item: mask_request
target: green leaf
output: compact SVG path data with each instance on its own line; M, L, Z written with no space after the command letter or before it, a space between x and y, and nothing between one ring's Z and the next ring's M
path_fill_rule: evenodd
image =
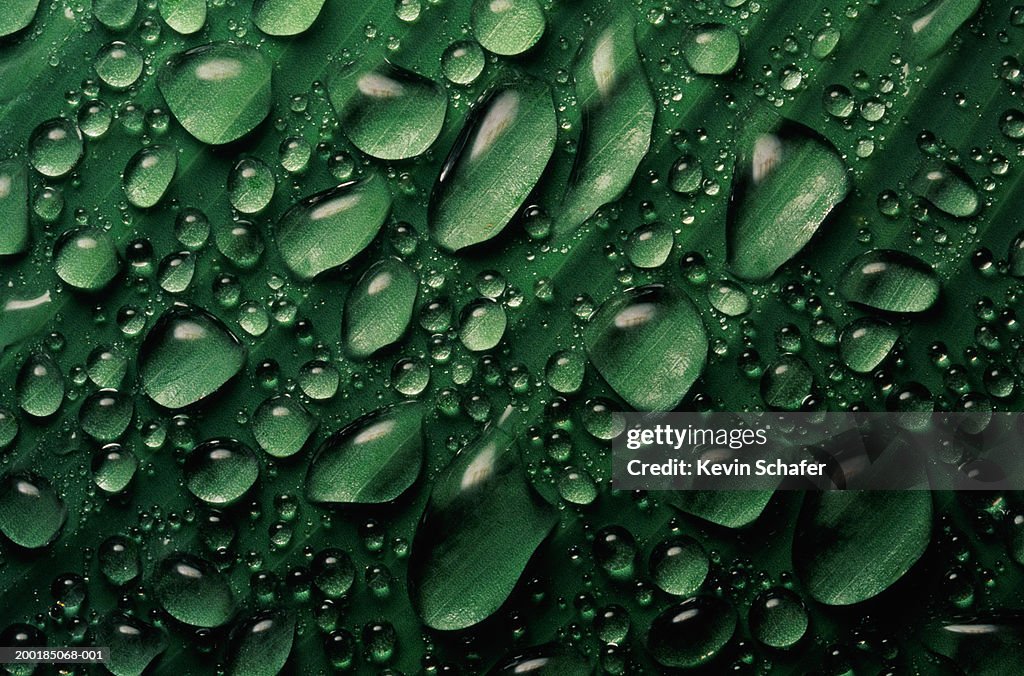
M777 131L757 135L741 153L735 166L727 225L729 265L738 277L754 281L761 281L769 278L807 244L827 217L847 196L851 187L846 165L830 143L803 125L786 121Z
M332 435L323 444L310 464L306 482L306 495L311 501L321 503L358 503L367 504L388 502L394 500L411 487L419 476L423 462L424 450L424 407L416 402L408 402L374 412L355 421Z
M438 477L416 532L409 568L409 582L413 604L419 616L428 627L441 630L460 630L479 623L497 611L509 596L534 552L556 523L556 511L537 495L525 477L513 430L518 413L509 410L474 441L460 451Z
M679 292L661 286L648 286L614 297L603 304L590 320L584 334L590 361L609 384L629 405L639 410L671 410L680 402L703 371L707 361L708 337L701 317L690 299Z
M828 605L851 605L879 595L902 577L924 553L931 538L933 509L931 492L924 491L884 492L836 491L809 495L801 512L794 540L793 561L808 591L815 600Z
M489 240L501 232L523 204L540 178L554 150L557 133L557 121L549 87L538 83L530 82L500 88L492 92L474 111L468 120L441 170L431 198L430 221L434 237L443 248L455 251Z
M364 358L402 338L409 325L418 291L419 280L415 273L398 258L387 258L372 265L352 288L346 301L344 315L344 337L347 350L353 357Z
M650 146L655 112L655 103L648 80L639 61L634 34L634 24L628 13L617 13L604 26L589 37L578 55L573 71L578 101L583 114L583 126L572 178L561 206L555 229L564 233L574 230L602 206L619 198L629 185L640 163L646 155Z

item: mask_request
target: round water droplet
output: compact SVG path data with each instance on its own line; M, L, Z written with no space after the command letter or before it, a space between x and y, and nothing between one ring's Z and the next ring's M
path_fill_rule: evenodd
M393 387L400 393L409 397L416 397L425 390L430 380L430 367L424 360L412 358L398 360L392 371L392 379Z
M109 444L101 449L93 456L91 468L93 480L97 487L105 492L113 494L122 492L131 484L139 465L139 461L132 451L117 444Z
M672 229L666 225L658 222L639 226L631 233L627 246L628 255L631 263L640 268L657 268L664 264L671 252L674 242L674 235Z
M783 649L792 647L805 635L809 622L807 611L800 599L794 592L784 588L777 588L761 593L751 605L749 619L752 634L758 641L772 648Z
M317 420L299 401L285 395L280 395L264 401L253 415L252 426L253 435L258 445L268 454L275 457L290 457L301 450L317 427Z
M57 537L66 520L67 511L63 500L47 479L31 473L13 473L0 478L0 532L11 542L21 547L32 549L44 547L52 543Z
M480 298L467 305L461 316L459 331L459 337L465 347L474 352L491 350L498 345L504 335L507 324L507 318L503 307L492 299Z
M474 34L480 45L485 49L495 54L507 56L515 55L525 52L539 41L545 30L546 22L544 12L536 0L474 0L471 12L471 21Z
M103 82L115 90L124 90L136 83L142 74L144 66L143 54L134 46L121 41L115 41L101 48L97 55L94 65L96 73Z
M143 390L156 403L171 409L181 408L202 400L219 389L240 371L246 360L246 350L234 335L214 316L197 307L178 304L160 318L144 340L139 355L139 375Z
M207 561L188 554L174 554L160 563L154 585L157 598L165 611L178 621L196 627L215 627L225 624L234 613L235 603L228 580Z
M637 547L634 535L621 526L607 526L596 533L593 547L595 561L608 576L619 581L625 581L633 578L635 570Z
M138 545L128 538L118 535L114 535L103 541L98 548L97 556L100 571L109 582L116 586L123 586L139 578L141 574L141 559Z
M331 549L322 550L314 558L312 563L313 581L316 587L328 598L338 598L348 593L352 586L355 576L355 568L351 558L347 553L339 549Z
M107 286L119 272L120 264L112 238L106 231L93 228L82 228L66 232L58 240L54 247L53 259L56 273L68 285L86 291L97 291Z
M243 269L250 269L258 263L265 249L263 239L256 225L248 220L238 220L219 224L214 231L214 237L217 248L232 264Z
M161 262L157 274L157 281L161 288L169 293L182 293L188 289L194 276L196 267L193 255L186 251L169 254Z
M680 195L695 195L700 189L704 178L703 170L699 159L691 155L687 154L678 158L671 168L669 175L669 188Z
M340 375L337 369L331 364L324 361L316 360L305 363L301 368L298 375L299 387L305 395L315 400L326 400L332 398L337 392L340 382Z
M1024 139L1024 112L1015 109L1011 109L1004 112L1000 118L999 125L1000 131L1008 138L1015 140Z
M751 303L748 295L739 285L727 280L722 280L709 286L708 291L709 302L715 309L729 317L735 317L745 315L750 309Z
M582 385L585 373L586 359L580 354L569 351L558 351L551 355L547 362L545 369L545 375L548 385L557 392L565 394L573 393L579 390Z
M792 354L784 354L768 368L761 379L761 394L766 405L775 410L795 411L800 409L812 393L814 385L813 373L807 363L801 358Z
M220 506L229 504L239 499L254 485L259 475L259 464L255 455L250 449L239 442L228 438L207 440L195 448L187 457L184 469L186 487L191 493L208 504Z
M688 596L696 592L703 583L709 571L709 560L702 546L693 538L682 536L662 541L651 551L649 566L652 578L657 586L665 592L677 596Z
M82 428L87 434L98 441L105 442L114 441L124 434L131 422L134 411L134 407L130 396L115 389L102 389L88 396L79 410L79 421Z
M144 209L153 207L160 202L174 177L177 170L177 153L172 147L156 145L146 148L135 154L129 161L124 171L123 186L129 202L134 206Z
M109 29L115 31L127 28L134 18L138 8L138 0L93 0L92 6L93 14L99 22Z
M42 123L33 130L28 146L28 158L33 168L45 177L58 178L65 176L74 170L84 153L83 141L77 126L64 118L55 118Z
M840 282L840 289L844 296L851 301L873 308L890 312L905 313L923 312L932 307L939 298L940 286L938 278L933 268L923 261L911 255L899 251L880 249L862 254L849 263Z
M699 596L687 600L665 611L653 620L647 638L647 647L652 657L663 666L675 668L694 668L710 662L728 642L734 634L737 622L735 610L725 601L714 597Z
M207 17L207 0L160 0L160 14L169 27L176 32L183 35L190 35L201 30L206 23Z
M260 160L255 158L243 158L232 169L228 179L228 195L233 207L241 213L254 214L263 211L270 203L275 191L276 185L274 176L269 167Z
M326 0L256 0L253 6L253 21L258 28L267 35L280 36L293 36L304 32L312 26L318 17L324 5Z
M839 340L840 356L848 368L859 373L868 373L875 369L889 354L899 337L899 330L883 320L868 318L861 318L853 322L844 329Z
M693 27L686 35L683 50L684 56L689 66L698 74L711 75L721 75L732 71L740 57L740 44L739 37L735 30L722 24L708 23Z
M593 479L585 469L568 468L560 476L557 486L560 497L570 503L581 505L591 504L597 498L597 488Z
M473 41L459 41L450 45L443 53L441 59L442 72L447 80L455 84L464 85L472 84L481 74L485 66L485 56L479 44Z
M27 359L19 372L16 384L18 406L26 413L35 417L47 417L57 412L63 402L65 393L65 381L57 363L46 354L34 354Z
M827 113L833 117L844 119L850 117L854 110L856 102L853 95L847 87L838 84L834 84L825 88L823 96L823 104Z

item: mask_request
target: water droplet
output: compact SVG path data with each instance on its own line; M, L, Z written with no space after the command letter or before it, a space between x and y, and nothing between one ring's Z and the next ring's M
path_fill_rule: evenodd
M766 369L761 381L761 393L765 404L774 410L795 411L800 409L812 393L814 385L814 375L808 364L801 358L792 354L782 354L779 359Z
M92 6L93 14L100 23L110 30L117 31L127 28L134 18L138 8L138 0L93 0Z
M958 28L976 13L981 4L981 0L933 0L904 18L906 40L913 55L919 59L929 58L941 52Z
M0 532L11 542L23 548L34 549L45 547L56 539L66 521L67 511L63 500L48 480L35 474L26 472L5 475L0 481Z
M105 579L115 586L124 586L139 578L141 574L142 563L138 545L128 538L118 535L114 535L109 537L100 544L97 555L100 570Z
M115 41L101 48L97 55L94 65L96 73L103 82L115 90L124 90L136 83L143 72L144 62L142 53L134 46L121 41Z
M631 263L640 268L657 268L664 264L667 260L674 244L674 233L670 227L659 222L639 226L631 233L627 246L628 255Z
M46 177L57 178L65 176L74 170L84 153L84 146L78 127L65 118L55 118L42 123L35 128L29 140L28 151L29 162L36 171Z
M371 265L350 291L344 309L344 335L346 348L353 357L364 358L400 340L408 328L417 296L419 281L415 272L397 258L388 258Z
M693 156L688 154L679 157L670 169L669 184L670 189L679 194L687 196L697 194L703 182L704 175L700 160Z
M909 313L923 312L932 307L939 298L940 286L938 278L933 268L923 261L909 254L892 250L878 249L862 254L850 262L840 282L840 289L845 297L852 301L873 308L890 312Z
M139 463L138 459L132 451L117 444L109 444L99 450L92 458L91 468L93 481L97 487L107 493L114 494L123 492L131 483L138 469Z
M462 312L459 329L459 337L465 347L471 351L478 352L490 350L497 346L504 335L507 325L507 318L503 307L493 300L486 298L480 298L467 305Z
M545 30L546 22L544 12L536 0L474 0L471 12L471 21L474 35L483 48L495 54L506 56L516 55L526 51L539 41Z
M208 504L219 506L230 504L242 497L255 483L259 475L259 464L253 451L239 442L228 438L207 440L195 448L187 457L184 469L186 487L191 493Z
M696 592L704 582L709 570L709 560L702 546L695 539L685 536L663 540L651 552L649 566L652 578L657 586L666 593L678 596L688 596Z
M770 648L785 649L794 646L806 633L809 622L807 610L797 595L786 588L775 588L762 593L751 604L749 621L752 633L757 640Z
M740 43L738 34L730 27L715 23L695 25L686 35L683 50L687 63L696 73L704 75L723 75L733 70L738 62L740 54Z
M457 41L449 46L442 55L441 60L442 73L452 84L465 85L472 84L481 74L485 66L485 56L479 44L473 41Z
M737 622L735 610L725 601L715 597L699 596L687 600L666 610L653 620L647 638L647 646L653 658L663 666L675 668L692 668L704 665L712 660L733 636Z
M911 182L912 190L940 211L955 218L967 218L976 214L980 208L980 200L973 181L959 168L944 162L936 160L927 163L920 169Z
M714 308L725 315L731 317L736 317L744 315L750 310L751 304L749 297L742 287L728 280L723 280L708 286L708 300Z
M326 0L256 0L253 7L253 21L258 28L267 35L278 36L293 36L303 33L311 27L320 14Z
M245 214L255 214L261 212L271 203L276 187L276 183L273 173L267 165L257 158L244 158L234 165L228 178L228 196L233 207L238 211Z
M182 35L191 35L201 30L207 22L207 0L160 0L160 15L171 29Z
M18 406L26 413L32 416L41 418L50 416L57 412L63 402L65 394L65 381L58 365L52 358L45 354L34 354L27 359L19 372L16 384Z
M174 177L177 170L177 153L173 148L158 145L142 149L129 160L124 172L124 189L129 202L134 206L142 209L151 208L160 202Z
M302 449L317 427L317 419L297 400L285 395L280 395L264 401L253 415L252 426L253 435L258 445L269 455L280 458L289 457L297 453Z
M19 254L25 251L29 244L29 184L28 173L22 161L13 159L0 162L0 225L0 256Z
M168 644L165 632L137 618L116 612L100 622L96 629L96 639L97 643L110 648L109 659L103 666L116 676L141 676L158 656L166 650Z
M79 410L79 421L82 429L94 439L103 442L113 442L124 434L131 422L134 411L134 407L131 398L126 394L114 389L101 389L88 396L83 402Z
M869 373L884 361L899 338L899 330L883 320L868 318L861 318L851 323L843 330L839 340L840 356L849 369L861 373Z
M206 560L187 554L172 554L160 563L154 583L156 596L164 610L175 619L187 625L198 627L217 627L226 623L234 613L235 603L228 580Z
M41 0L9 0L0 11L0 38L13 34L27 27L33 21Z
M295 634L295 620L282 611L276 610L263 610L248 618L235 627L231 633L227 674L231 676L275 676L281 672L291 652Z

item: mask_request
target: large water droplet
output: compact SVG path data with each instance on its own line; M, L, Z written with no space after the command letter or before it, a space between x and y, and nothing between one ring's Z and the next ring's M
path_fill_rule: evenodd
M703 583L709 571L709 560L702 546L693 538L682 536L662 541L651 551L649 568L655 584L666 593L678 596L688 596L697 591Z
M757 135L741 153L736 163L727 219L728 255L729 265L738 276L751 280L765 280L800 251L810 240L826 218L847 195L851 186L845 163L830 143L803 125L785 121L776 132Z
M488 240L498 235L521 207L541 176L554 150L557 132L557 121L549 88L533 83L509 86L495 91L472 112L444 164L431 197L430 220L434 236L444 248L454 251Z
M256 128L268 116L271 105L271 66L267 59L255 48L233 43L220 42L194 48L174 56L163 67L158 80L158 86L175 118L191 134L200 141L210 144L224 144L240 138Z
M793 647L805 634L809 624L807 609L795 593L784 587L765 591L754 600L750 609L749 620L752 634L763 644L772 648L783 649Z
M130 397L126 394L114 389L101 389L88 396L83 402L79 410L79 421L82 428L90 437L101 442L112 442L121 437L127 429L131 422L134 410L133 402Z
M674 668L694 668L705 664L712 660L733 636L737 622L735 610L724 600L708 596L699 596L687 600L666 610L653 620L647 638L647 647L652 657L661 665Z
M142 388L153 401L168 408L181 408L202 400L219 389L240 371L246 360L246 350L234 335L214 316L199 308L178 303L161 317L145 339L139 353L139 371Z
M0 532L16 545L29 549L41 548L51 544L57 537L66 520L67 511L63 500L47 479L31 473L6 474L0 481Z
M808 364L799 356L787 353L783 355L765 370L761 380L761 394L766 405L774 410L798 411L813 392L814 382L813 373Z
M110 87L116 90L124 90L136 83L142 74L144 66L144 59L142 53L134 46L121 41L115 41L103 47L97 55L94 65L95 70L100 79Z
M573 648L554 643L551 643L516 652L502 659L488 672L486 676L544 676L557 674L561 676L590 676L595 673L594 667L587 660L585 656Z
M28 151L29 162L36 171L44 176L52 178L60 178L74 170L84 153L84 146L78 127L70 121L62 118L55 118L42 123L35 128L29 140Z
M974 182L959 168L938 160L934 160L926 163L917 173L911 183L912 190L940 211L955 218L967 218L976 214L980 208L980 201Z
M110 648L108 661L104 663L104 668L115 676L141 676L157 656L167 649L167 638L163 631L137 618L116 612L103 620L96 629L96 644Z
M302 279L310 279L325 271L345 264L369 245L381 228L391 208L391 195L383 178L372 172L363 180L349 182L304 199L289 209L276 225L278 246L285 263L292 273Z
M151 208L161 201L177 170L177 153L172 147L156 145L141 150L129 160L124 173L124 190L130 203L139 208Z
M480 76L486 64L485 56L479 45L472 41L459 41L450 45L442 55L441 65L444 76L453 84L466 85L472 84Z
M117 31L127 28L134 18L138 8L138 0L93 0L92 6L93 14L100 23L110 30Z
M262 161L257 158L244 158L234 165L228 178L228 195L233 207L241 213L254 214L263 211L270 203L276 188L276 180L270 168Z
M318 17L326 0L256 0L253 6L253 21L259 29L267 35L278 36L293 36L304 32L310 28Z
M230 504L242 497L255 483L259 475L259 464L255 455L248 447L232 439L222 438L209 440L204 442L191 451L186 460L184 470L186 487L195 496L208 504L219 506Z
M54 245L53 260L56 273L67 284L75 288L86 291L97 291L107 286L119 272L120 264L113 240L107 231L92 228L82 228L65 232Z
M0 162L0 256L19 254L27 249L29 242L29 187L28 172L22 160L13 159Z
M367 154L380 159L391 160L405 159L421 155L434 143L441 131L447 111L447 97L438 83L385 62L375 70L367 70L355 64L348 67L332 79L329 85L330 100L340 119L342 129L355 146Z
M350 291L345 305L344 318L344 335L346 348L351 355L358 358L368 357L382 348L397 342L404 334L410 322L418 290L418 279L416 274L398 258L389 258L378 262L368 269Z
M708 341L703 321L690 299L676 291L661 286L651 286L634 290L627 294L614 297L602 305L591 319L585 331L587 350L591 361L600 374L629 405L641 410L671 410L679 403L702 372L707 361Z
M519 54L527 50L539 41L545 30L546 22L544 12L536 0L474 0L471 12L471 21L474 34L480 45L492 53L506 56Z
M160 14L169 27L176 32L183 35L190 35L202 29L207 19L207 0L160 0Z
M18 406L29 415L40 418L52 415L58 410L63 402L66 388L64 378L57 363L47 354L34 354L27 359L19 372L16 384Z
M710 23L695 26L687 33L683 47L683 54L688 64L696 73L704 75L723 75L733 70L739 60L740 52L740 44L739 37L735 30L722 24Z
M227 672L228 676L275 676L281 672L291 652L295 634L295 620L282 611L276 610L265 610L257 613L238 625L231 633L229 664Z
M497 346L503 337L507 326L507 317L502 305L489 298L480 298L470 303L462 312L459 329L459 337L464 346L471 351L478 352L490 350Z
M848 368L859 373L868 373L875 369L889 354L899 337L899 330L883 320L868 318L862 318L853 322L844 329L840 336L839 348L841 357Z
M298 400L285 395L280 395L264 401L255 412L252 422L252 431L258 445L268 454L275 457L290 457L301 450L317 427L317 420Z
M306 481L306 495L311 501L326 503L382 503L396 499L412 485L420 474L424 453L424 410L421 404L411 402L380 410L359 419L329 437L320 448L310 465Z
M940 289L939 280L933 268L923 261L909 254L892 250L878 249L862 254L850 262L840 282L841 292L851 301L880 310L902 313L913 313L927 311L938 300Z
M170 556L160 563L154 583L156 596L164 610L179 622L196 627L217 627L226 623L234 613L235 603L228 580L207 561L191 555L178 553Z

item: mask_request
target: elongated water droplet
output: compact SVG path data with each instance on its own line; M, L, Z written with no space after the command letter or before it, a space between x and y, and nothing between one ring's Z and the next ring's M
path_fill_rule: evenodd
M229 666L227 672L229 676L275 676L281 672L291 652L295 634L295 620L282 611L276 610L261 611L242 622L232 631L230 645Z
M156 596L164 610L175 619L185 624L196 627L217 627L226 623L234 613L235 603L228 580L206 560L187 554L173 554L159 564L154 585Z
M145 148L134 155L129 161L124 173L124 190L130 203L139 208L151 208L161 201L177 170L177 154L173 148L158 145Z
M7 0L4 7L0 8L0 38L13 34L27 27L33 21L41 0Z
M398 341L404 334L409 325L418 291L419 280L414 272L398 258L389 258L372 265L351 289L345 304L344 319L344 335L346 348L351 355L358 358L368 357L379 350Z
M194 48L174 56L163 66L158 81L158 86L175 118L189 133L202 142L214 145L228 143L238 139L255 129L269 114L271 103L271 68L267 59L255 48L234 43L220 42Z
M1024 278L1024 231L1021 231L1010 244L1008 255L1008 271L1010 275L1019 278Z
M22 160L13 159L0 162L0 256L19 254L26 250L29 243L29 189L28 172Z
M474 35L482 47L495 54L508 56L519 54L527 50L539 41L545 30L546 22L544 12L536 0L474 0L471 12L471 21Z
M278 36L293 36L304 32L310 28L318 17L326 0L256 0L253 6L253 21L258 28L267 35Z
M661 665L674 668L696 668L712 660L733 636L737 622L735 610L725 600L709 596L699 596L687 600L666 610L653 620L647 638L647 646L653 658Z
M536 83L525 83L496 90L472 112L442 169L431 197L430 220L434 237L444 248L454 251L491 239L500 233L520 208L536 185L554 150L557 132L557 121L549 88Z
M840 336L839 343L840 355L847 367L859 373L869 373L882 363L889 354L899 337L899 330L883 320L868 318L862 318L853 322L844 329Z
M594 667L587 660L585 656L575 649L555 643L551 643L516 652L499 661L486 675L491 676L544 676L548 674L558 674L562 676L591 676L594 672Z
M190 35L201 30L206 23L207 17L207 0L160 0L160 14L169 27L176 32L183 35Z
M63 500L47 479L31 473L6 474L0 481L0 531L8 540L21 547L33 549L44 547L52 543L57 537L66 519L67 511Z
M391 195L383 179L373 172L362 180L349 182L307 198L290 208L277 223L277 243L285 263L292 273L302 279L310 279L325 271L345 264L364 249L377 235L391 208Z
M47 354L34 354L27 359L19 372L16 384L18 405L25 413L38 418L47 417L57 412L63 402L66 388L64 378L57 363Z
M143 390L153 401L167 408L181 408L202 400L219 389L240 371L246 360L246 349L231 332L214 316L199 308L178 303L161 317L142 343L139 355L139 373Z
M459 337L464 346L471 351L478 352L490 350L497 346L503 337L507 326L507 317L503 307L492 299L486 298L480 298L466 306L461 316L459 331Z
M655 104L649 83L638 58L632 19L620 12L605 26L590 36L578 55L573 71L577 94L584 121L572 179L562 204L555 228L560 232L571 232L602 206L619 198L629 185L637 168L650 147L655 111Z
M52 178L59 178L65 176L75 169L84 154L84 146L78 127L70 121L62 118L55 118L42 123L35 128L30 138L28 148L28 158L33 168L41 175Z
M967 218L976 214L980 209L980 200L974 182L959 168L939 160L935 160L925 164L913 178L911 185L913 191L941 212L956 218Z
M416 531L409 568L409 584L414 608L426 625L438 630L459 630L475 625L496 612L509 596L534 552L553 527L557 519L555 510L536 494L526 478L516 441L519 414L511 409L478 438L460 451L436 479L430 498Z
M678 292L659 286L648 286L613 298L602 305L590 320L584 332L589 358L600 374L629 405L640 410L672 410L679 403L702 372L707 361L708 340L703 321L691 300Z
M739 60L740 52L740 44L739 37L735 30L722 24L711 23L696 26L690 29L685 39L683 50L687 63L696 73L704 75L723 75L733 70Z
M368 155L385 160L405 159L421 155L434 143L441 131L447 113L447 97L438 83L385 62L380 67L369 71L356 64L350 65L331 80L329 87L330 100L340 119L342 129L355 146Z
M276 180L270 168L263 162L256 158L243 158L233 167L228 178L228 195L233 207L241 213L254 214L261 212L269 205L276 189Z
M728 257L730 267L741 278L758 281L768 279L807 244L830 213L846 198L851 186L845 163L831 144L803 125L786 121L777 131L758 135L740 155L736 163L727 219Z
M318 451L310 466L306 481L306 495L311 501L325 503L383 503L396 499L412 485L419 476L424 457L424 409L420 403L411 402L380 410L359 419L329 437Z
M892 250L878 249L862 254L850 262L840 282L840 289L847 299L866 306L885 311L903 313L923 312L932 307L938 299L940 291L939 280L933 268L923 261L909 254Z
M0 304L0 352L36 334L56 313L57 307L52 294L48 291L38 294L15 290L15 292L5 297Z

